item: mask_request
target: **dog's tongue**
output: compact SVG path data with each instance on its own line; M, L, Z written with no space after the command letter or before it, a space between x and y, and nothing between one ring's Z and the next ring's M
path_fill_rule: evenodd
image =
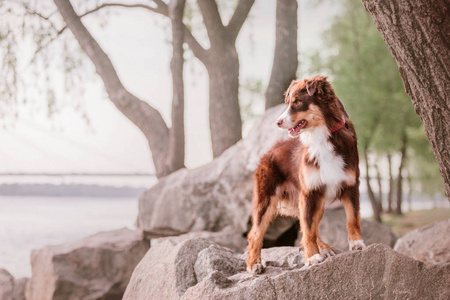
M306 124L306 123L307 122L303 121L301 122L296 126L292 128L288 129L289 134L294 134L299 132Z

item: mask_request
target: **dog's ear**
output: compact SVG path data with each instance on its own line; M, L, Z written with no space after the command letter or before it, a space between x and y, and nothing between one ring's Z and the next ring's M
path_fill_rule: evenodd
M342 102L338 97L337 100L342 111L343 112L346 119L349 119L349 116Z
M284 94L285 98L285 103L289 103L291 99L293 91L294 91L294 86L300 81L296 80L292 80L287 90L286 90Z
M309 96L312 96L317 93L320 94L323 92L323 88L327 83L327 76L318 75L306 80L306 89Z

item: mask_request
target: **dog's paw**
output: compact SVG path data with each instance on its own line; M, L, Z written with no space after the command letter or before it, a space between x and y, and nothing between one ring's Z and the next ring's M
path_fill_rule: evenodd
M320 249L320 256L321 254L324 258L324 259L328 258L332 256L335 256L337 254L335 250L336 249L330 248L322 248L324 249Z
M260 274L264 272L264 268L263 264L259 263L255 263L254 265L250 267L249 265L247 268L247 272L254 274Z
M306 266L311 266L316 265L324 261L325 258L320 254L318 253L312 256L308 259L306 260L305 265Z
M367 248L363 240L356 240L352 241L349 241L349 247L350 251L357 250L363 250Z

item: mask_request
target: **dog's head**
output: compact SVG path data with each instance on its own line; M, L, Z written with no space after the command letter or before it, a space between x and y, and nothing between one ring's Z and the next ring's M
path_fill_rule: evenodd
M300 135L301 131L310 128L322 126L327 126L329 131L344 120L342 119L347 119L348 115L341 101L337 98L331 85L325 76L318 75L311 78L307 78L302 80L293 80L285 94L285 101L288 105L287 109L278 119L277 124L280 128L288 130L290 136L294 137Z

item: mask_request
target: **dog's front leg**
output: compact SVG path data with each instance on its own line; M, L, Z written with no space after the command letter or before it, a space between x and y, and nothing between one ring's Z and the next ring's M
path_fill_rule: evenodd
M306 193L300 192L299 202L300 218L300 222L302 233L302 242L305 258L305 264L309 266L317 264L323 261L324 257L320 254L317 242L319 235L319 224L323 209L323 190L313 190Z
M362 237L360 223L360 210L359 193L359 189L357 185L344 189L341 199L345 209L347 221L347 231L349 246L350 251L355 250L362 250L366 248L365 244Z

